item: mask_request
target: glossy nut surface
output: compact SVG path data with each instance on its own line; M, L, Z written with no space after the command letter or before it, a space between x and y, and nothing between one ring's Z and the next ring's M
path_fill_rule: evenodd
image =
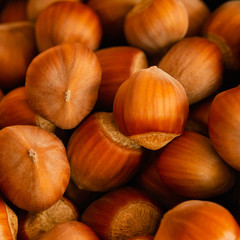
M174 138L182 133L188 116L188 100L183 86L176 80L168 74L155 66L149 68L140 70L136 72L121 85L118 90L114 99L113 112L115 120L120 132L147 148L154 150L161 148Z
M240 131L239 132L240 117L239 113L240 109L239 97L240 91L240 86L224 91L220 93L214 98L209 111L209 118L208 125L209 135L214 147L220 156L231 166L239 171L240 169L239 157L240 157L239 145L239 141Z
M65 1L67 2L61 1L52 4L43 10L37 19L36 24L35 33L36 37L36 41L38 49L41 52L51 47L64 43L69 43L80 42L90 49L95 51L99 46L101 41L102 35L102 28L101 23L97 15L89 6L79 2Z
M149 0L145 1L142 1L135 5L136 6L129 11L125 18L124 31L127 42L131 45L139 48L150 54L154 54L161 53L165 52L173 43L183 38L187 32L188 26L188 15L186 9L181 1L177 0Z
M91 115L75 130L70 139L67 146L67 153L71 169L71 178L78 188L82 190L101 192L109 191L125 184L132 178L139 168L143 160L143 148L130 139L120 133L114 121L112 113L98 112Z
M81 43L66 43L51 48L41 53L35 57L29 66L27 72L25 85L29 104L34 111L44 118L55 124L58 128L69 129L76 127L92 110L96 102L102 73L100 64L95 54Z
M153 240L177 240L175 239L182 240L190 239L193 240L199 240L203 239L210 240L234 240L239 239L240 233L239 226L231 213L227 209L220 205L216 203L208 201L193 200L189 200L182 203L178 205L174 208L170 210L164 215L157 232Z
M202 199L219 195L226 192L232 188L235 182L236 176L232 168L223 161L214 149L209 138L208 138L197 133L185 131L180 137L176 138L165 147L162 153L159 154L157 165L160 177L164 183L168 186L175 192L186 197Z
M189 38L186 38L180 41L173 46L163 57L159 62L158 67L165 71L180 82L183 86L185 90L188 97L189 104L193 104L202 100L214 93L219 89L222 84L223 74L223 61L221 52L217 46L217 45L211 42L204 38L200 37L193 37Z
M61 141L53 134L36 126L22 125L16 125L14 126L6 127L0 131L0 188L3 193L13 204L22 209L29 211L39 211L47 209L55 203L61 198L67 187L70 177L70 167L67 158L65 149Z

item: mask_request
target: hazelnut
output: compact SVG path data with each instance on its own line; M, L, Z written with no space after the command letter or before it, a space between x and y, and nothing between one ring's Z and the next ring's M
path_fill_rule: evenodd
M62 143L54 134L35 126L21 125L16 125L12 126L6 127L0 131L0 188L3 193L13 204L22 209L29 211L40 211L49 208L61 198L67 187L70 177L70 167L67 158L65 148Z
M178 41L184 37L187 31L188 27L188 15L185 7L181 0L147 0L145 1L141 1L132 8L128 13L125 18L124 29L125 36L129 44L144 50L149 54L153 54L162 53L166 51L172 44Z
M18 218L14 211L7 205L1 197L0 198L0 236L1 240L15 240L17 239L18 227Z
M203 29L203 35L208 39L213 42L217 44L221 51L222 52L225 65L226 68L231 69L240 70L240 36L239 32L240 24L240 1L228 1L223 3L216 9L212 12L204 24Z
M186 38L180 41L173 46L165 55L159 62L158 67L169 74L180 82L183 86L186 92L188 99L190 105L204 99L217 91L220 87L222 83L223 68L223 64L222 55L217 45L211 42L206 39L199 37L192 37L190 38Z
M164 207L168 209L173 207L174 206L187 199L186 197L181 196L174 191L165 184L160 177L159 172L157 167L157 163L159 155L163 149L161 149L157 151L151 151L146 153L146 157L147 159L140 170L137 173L133 180L133 183L135 187L145 192L148 196L159 204L159 205Z
M29 104L33 111L54 124L58 127L64 129L71 129L77 126L92 110L97 100L98 94L98 89L100 84L102 71L100 64L95 54L81 43L66 43L51 48L41 53L35 57L29 66L27 72L25 85Z
M43 211L37 212L32 212L20 211L19 216L19 220L18 237L22 240L30 240L35 239L43 233L48 231L58 224L70 221L77 220L79 216L78 211L71 201L64 197L63 197L49 208Z
M15 88L14 89L10 91L5 95L0 103L0 129L8 126L17 125L29 125L38 126L44 129L49 131L54 132L55 128L54 124L51 123L35 113L33 111L29 105L27 99L25 87L21 87Z
M76 221L67 221L69 222L62 223L57 225L47 232L42 234L37 240L67 240L77 240L81 239L82 240L100 240L93 230L91 228L84 224L80 222Z
M113 107L113 113L119 131L146 148L153 150L159 149L176 137L182 134L187 120L189 107L187 96L183 87L180 83L168 74L155 66L149 68L139 70L133 74L125 81L120 86L115 96Z
M209 16L211 12L205 2L201 0L181 0L183 3L187 11L189 20L189 24L188 29L186 35L188 37L192 36L201 35L202 31L202 28L206 20Z
M162 212L145 194L140 191L130 187L123 187L125 188L120 188L105 194L100 198L93 202L90 206L86 208L81 217L81 221L92 228L98 235L102 240L119 240L117 239L126 240L135 236L150 235L154 235L158 227L161 218Z
M102 78L101 83L99 89L98 99L96 105L96 107L102 111L112 111L114 98L117 91L121 84L135 72L140 69L143 69L148 67L147 59L145 53L139 49L133 47L127 46L118 46L116 47L111 47L98 50L96 53L97 56L101 65L102 71Z
M230 212L224 207L216 203L208 201L194 200L189 200L181 203L172 209L165 213L162 219L158 230L153 240L177 240L175 239L182 240L188 239L195 240L217 240L221 239L228 240L234 240L239 238L240 234L239 226L238 224Z
M92 50L96 50L99 46L101 41L102 35L102 27L99 19L95 12L87 5L79 2L65 1L59 1L52 4L43 10L38 17L36 23L36 41L38 49L41 52L51 47L59 44L66 43L81 42L87 47Z
M169 143L158 156L157 166L160 177L165 184L175 192L180 195L188 197L201 199L213 197L225 193L233 187L236 179L235 171L223 161L214 149L211 143L210 139L197 133L186 131L180 136Z
M78 188L82 190L101 192L108 191L126 184L133 176L139 168L140 164L142 163L143 153L143 148L139 145L119 132L114 121L112 113L97 112L91 115L75 130L68 143L67 148L67 153L71 169L71 178Z
M214 147L218 153L222 158L228 164L234 168L239 171L240 169L240 164L239 160L240 156L239 145L239 138L240 130L239 132L240 116L239 114L240 110L240 101L239 103L240 86L238 86L233 88L223 91L215 96L212 102L209 112L209 119L208 124L209 136L212 142Z
M0 26L0 88L12 89L19 86L24 85L25 77L28 66L36 54L36 47L34 31L34 24L25 20L20 22L16 22L2 23Z
M27 4L26 8L27 14L28 19L32 21L36 21L37 18L42 11L50 5L56 2L63 1L64 0L42 0L41 1L37 0L27 0ZM70 1L77 2L81 0L65 0L64 1Z

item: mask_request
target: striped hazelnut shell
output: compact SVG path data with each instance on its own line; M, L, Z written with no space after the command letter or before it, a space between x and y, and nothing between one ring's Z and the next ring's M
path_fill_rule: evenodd
M140 49L128 46L118 46L116 47L110 47L98 50L96 53L97 56L101 65L102 71L102 78L101 83L99 89L98 99L96 105L97 109L101 111L112 111L114 98L117 91L121 84L127 79L135 72L140 69L147 68L148 66L148 62L145 53Z
M189 104L192 104L204 99L217 91L220 87L222 83L223 73L223 61L221 52L217 45L202 37L191 37L189 38L185 38L180 41L173 46L163 57L159 62L158 67L165 71L180 82L183 86L185 90L188 97Z
M91 115L75 130L68 143L67 149L67 153L71 169L71 178L78 188L82 190L101 192L105 192L121 186L127 183L134 175L139 168L143 158L143 148L139 145L119 132L114 121L113 114L104 112L98 112Z
M35 29L36 41L38 49L41 52L51 47L59 44L66 43L81 42L87 47L92 50L96 50L99 46L101 41L102 35L102 27L99 18L96 14L88 5L79 2L65 1L67 2L61 1L52 4L42 11L40 15L38 16Z
M76 127L92 110L96 102L98 94L98 89L100 84L102 72L100 64L95 54L81 43L66 43L64 44L55 46L41 53L35 57L29 66L27 72L25 85L29 104L34 111L60 128L69 129Z
M184 37L187 31L188 27L188 15L185 7L183 3L179 0L148 0L146 1L142 1L137 4L128 13L125 18L124 31L127 42L131 45L142 49L149 54L156 54L164 52L175 42L178 41Z
M5 127L0 132L0 188L2 192L15 206L28 211L41 211L50 207L60 199L66 190L70 177L70 167L68 162L65 148L61 141L54 134L35 126L25 125L15 125L13 126Z
M168 74L155 66L149 68L140 70L136 72L125 81L119 88L114 99L113 112L116 123L120 131L121 132L146 148L154 150L159 149L177 136L181 135L184 129L188 116L189 106L187 96L183 87L180 83Z
M216 9L210 15L204 24L203 29L203 35L208 39L213 42L217 44L221 51L223 55L224 62L227 69L236 70L240 70L240 36L239 32L240 24L240 1L227 1L222 4Z

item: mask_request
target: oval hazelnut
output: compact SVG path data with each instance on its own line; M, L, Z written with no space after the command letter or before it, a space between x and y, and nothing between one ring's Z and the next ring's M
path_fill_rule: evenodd
M120 86L115 96L113 107L114 118L119 129L122 133L146 148L154 150L161 148L176 137L182 134L188 117L189 106L186 93L182 85L176 80L168 74L155 66L145 69L139 70L132 75L125 81Z
M166 212L162 219L158 230L153 240L177 240L175 239L182 240L188 239L195 240L199 240L203 239L208 240L217 240L221 239L228 240L234 240L239 238L240 234L239 226L232 214L224 207L216 203L208 201L192 200L181 203L172 209Z
M0 131L0 188L3 193L13 204L22 209L29 211L39 211L47 209L59 200L66 190L70 177L70 167L67 158L65 148L61 141L52 133L35 126L21 125L16 125L12 126L6 127Z
M92 110L97 100L98 90L100 84L102 72L100 64L95 54L81 43L66 43L51 48L41 53L35 57L29 66L27 72L25 85L27 94L28 102L31 107L37 114L51 122L61 129L70 129L76 127Z
M38 49L41 52L51 47L64 43L69 43L80 42L90 49L95 51L99 46L101 41L102 35L102 27L99 19L95 12L87 5L79 2L65 1L59 1L52 4L43 10L38 17L36 23L36 27L35 31L36 37L36 41Z
M68 143L67 148L67 153L71 169L71 178L78 188L83 190L99 192L105 192L121 186L127 183L134 175L139 168L143 158L143 148L139 145L119 132L113 118L113 113L98 112L91 115L75 130Z

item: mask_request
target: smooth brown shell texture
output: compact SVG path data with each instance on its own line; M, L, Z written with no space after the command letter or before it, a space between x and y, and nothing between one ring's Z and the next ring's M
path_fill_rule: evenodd
M118 46L116 47L110 47L98 50L96 53L102 68L102 78L101 83L99 88L99 92L98 99L96 104L98 109L101 111L112 111L114 98L117 91L121 84L127 79L135 72L141 69L148 68L148 62L145 53L139 49L133 47L127 46Z
M192 37L190 38L186 38L180 41L173 46L165 55L159 62L158 67L165 71L180 82L183 86L185 90L188 97L189 104L192 104L198 102L216 92L220 87L222 83L223 67L223 61L221 52L217 46L217 45L211 42L204 38L200 37Z
M240 36L239 32L240 26L240 1L227 1L219 6L209 17L205 23L203 27L203 35L211 41L218 45L223 55L223 57L226 68L231 69L240 70Z
M158 157L162 150L161 148L160 150L156 151L152 151L148 153L147 158L148 159L137 173L133 180L134 184L137 188L142 190L146 193L153 199L157 202L162 206L168 209L171 208L176 205L185 200L186 200L186 197L181 196L168 187L162 180L160 177L159 172L157 166Z
M14 126L6 127L0 131L0 188L3 193L13 204L22 209L29 211L39 211L47 209L54 204L61 198L67 187L70 177L70 167L67 158L65 148L61 141L53 134L38 127L25 125L16 125Z
M32 60L35 56L37 51L36 48L34 29L34 24L31 22L23 21L16 22L4 23L0 25L0 88L4 88L11 89L18 87L24 84L25 76L28 66Z
M226 192L234 185L236 178L235 173L232 168L223 161L214 149L209 138L197 133L185 131L182 135L175 139L167 145L159 156L157 164L159 175L163 182L175 192L186 197L203 199L216 196Z
M206 20L210 14L211 13L210 10L204 1L200 0L181 0L183 3L186 9L188 14L189 22L188 30L186 34L187 37L201 35L202 28Z
M239 103L240 86L224 91L215 96L210 108L208 125L209 135L214 147L218 153L223 159L228 164L234 168L239 171L240 169L240 153L239 146L240 132L239 128L240 120L240 101Z
M49 231L41 235L38 239L39 240L67 240L99 240L98 236L96 234L91 228L84 224L80 222L76 221L71 221L57 225Z
M91 227L99 236L103 240L125 240L135 236L144 235L154 235L156 231L160 221L162 213L160 209L143 193L133 188L129 187L124 187L107 193L100 198L93 202L90 206L86 208L81 217L81 221Z
M68 143L67 149L67 153L71 168L71 178L78 187L79 189L98 192L105 192L121 186L131 179L136 172L138 170L143 159L143 148L139 145L119 132L114 121L112 113L99 112L91 115L75 130Z
M162 147L174 138L182 133L188 116L189 106L186 93L182 85L176 80L168 74L155 66L149 68L140 70L131 75L119 88L114 99L113 110L114 118L119 129L124 135L128 136L141 145L147 148L154 150L158 149Z
M15 125L29 125L38 126L46 130L53 132L55 128L53 124L46 120L41 117L34 112L33 111L28 103L27 98L25 87L19 87L12 90L6 94L0 103L0 129L8 126Z
M150 54L155 54L164 52L175 42L183 38L187 32L188 26L188 15L186 9L183 4L180 0L148 0L146 1L142 1L129 11L125 18L124 28L125 36L129 44L139 48Z
M45 8L54 3L57 2L64 1L62 0L40 0L42 1L36 0L28 0L27 3L26 12L27 10L27 15L28 19L32 21L36 21L36 20L39 15ZM66 1L70 1L77 2L81 0L63 0Z
M88 6L82 3L78 2L70 2L72 1L65 2L61 1L50 5L50 6L43 10L37 19L35 31L36 35L36 41L38 49L41 52L51 47L59 44L66 43L81 42L87 47L92 50L96 50L99 46L101 41L102 35L102 27L99 19L95 12Z
M238 240L240 236L240 232L238 224L232 215L227 209L220 205L216 203L208 201L193 200L189 200L182 203L173 208L166 212L161 221L158 231L155 236L153 240L184 240L188 239L195 240L203 240L201 239L210 240Z
M64 129L70 129L76 127L92 110L96 102L102 73L100 64L95 54L81 43L75 43L71 44L67 43L53 47L39 54L31 63L28 68L25 85L29 104L36 113L53 123L58 127Z

